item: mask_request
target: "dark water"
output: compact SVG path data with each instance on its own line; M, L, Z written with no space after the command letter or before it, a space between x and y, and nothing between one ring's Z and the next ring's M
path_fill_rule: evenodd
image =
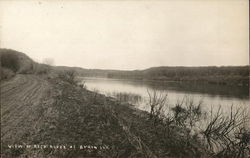
M105 78L82 78L86 83L87 88L91 90L97 90L104 94L108 94L108 95L116 93L131 93L136 95L140 95L143 99L136 105L139 109L148 110L147 102L148 94L147 90L151 91L155 90L159 92L167 93L168 97L168 104L174 105L177 101L181 100L186 97L193 99L196 102L203 101L204 108L211 108L211 106L216 107L221 105L222 109L227 110L231 105L248 108L250 106L249 95L249 87L241 87L237 86L235 87L231 86L219 85L209 85L193 84L170 82L155 82L132 80L111 79Z

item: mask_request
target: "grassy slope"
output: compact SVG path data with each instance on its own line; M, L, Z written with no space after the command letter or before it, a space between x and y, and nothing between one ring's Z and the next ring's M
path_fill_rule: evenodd
M173 126L168 128L160 124L154 125L153 121L148 119L148 113L137 110L130 105L120 103L111 98L89 91L78 86L67 83L57 78L52 78L48 79L46 75L37 77L47 82L51 88L44 99L40 103L39 111L34 111L33 115L39 115L40 120L34 121L30 120L30 126L37 127L30 131L24 131L24 127L20 127L24 133L33 133L22 135L16 143L37 144L67 145L83 145L108 146L109 150L66 150L44 149L9 149L3 148L2 153L3 157L44 157L49 158L62 157L86 157L90 156L95 157L147 157L151 158L156 157L198 157L202 155L206 155L205 149L199 145L199 141L194 138L188 137L188 131L183 128Z
M191 157L198 156L201 154L205 154L203 149L199 146L199 142L194 139L188 140L187 134L185 129L173 127L168 131L162 125L154 126L152 121L148 119L148 114L144 112L133 109L129 104L121 104L110 98L106 98L105 96L79 88L58 80L52 79L50 82L55 85L54 89L61 94L59 95L55 95L55 101L52 107L55 111L57 117L53 119L53 117L50 121L54 122L54 128L47 126L44 130L50 132L46 134L48 138L42 139L43 143L68 144L76 144L105 145L109 146L110 150L103 150L98 152L92 151L70 151L54 153L52 154L60 157L76 157L81 155L90 156L119 157L184 157Z

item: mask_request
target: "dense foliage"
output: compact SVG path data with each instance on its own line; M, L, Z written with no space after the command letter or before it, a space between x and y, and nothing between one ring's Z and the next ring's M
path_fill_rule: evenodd
M19 64L19 60L17 55L5 52L1 53L1 66L7 68L11 69L12 71L17 72L17 70L18 70L20 66Z
M14 50L8 49L0 49L0 57L1 65L0 69L1 73L1 80L3 79L7 79L12 77L16 74L45 74L49 72L52 68L51 66L44 64L38 63L34 61L25 54Z
M151 68L146 70L138 71L122 71L110 73L108 75L109 78L124 78L135 79L148 80L152 80L169 81L167 80L176 81L200 82L202 82L213 84L232 85L247 86L249 83L249 66L226 66L220 67L211 66L207 67L159 67Z

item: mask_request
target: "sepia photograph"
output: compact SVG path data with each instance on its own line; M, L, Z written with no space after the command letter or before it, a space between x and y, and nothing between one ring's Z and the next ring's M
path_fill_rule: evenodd
M249 0L88 0L0 0L0 92L1 158L250 158L250 139L249 56Z

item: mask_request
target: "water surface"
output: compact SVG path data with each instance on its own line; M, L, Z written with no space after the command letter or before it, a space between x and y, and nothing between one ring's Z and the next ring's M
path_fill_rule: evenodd
M249 96L249 91L248 87L231 86L221 85L210 85L194 84L171 82L154 82L150 81L130 80L115 79L103 78L88 78L84 77L86 78L82 78L86 85L89 90L97 90L102 93L107 95L111 95L115 93L130 93L140 95L143 99L134 106L142 110L149 110L149 106L147 105L148 99L148 91L152 92L154 90L160 93L167 93L168 97L168 104L172 106L178 101L180 101L184 98L189 98L193 99L197 104L201 99L203 103L203 108L209 109L212 107L217 107L221 106L223 110L228 110L233 105L239 107L244 107L249 109L248 105L250 105Z

